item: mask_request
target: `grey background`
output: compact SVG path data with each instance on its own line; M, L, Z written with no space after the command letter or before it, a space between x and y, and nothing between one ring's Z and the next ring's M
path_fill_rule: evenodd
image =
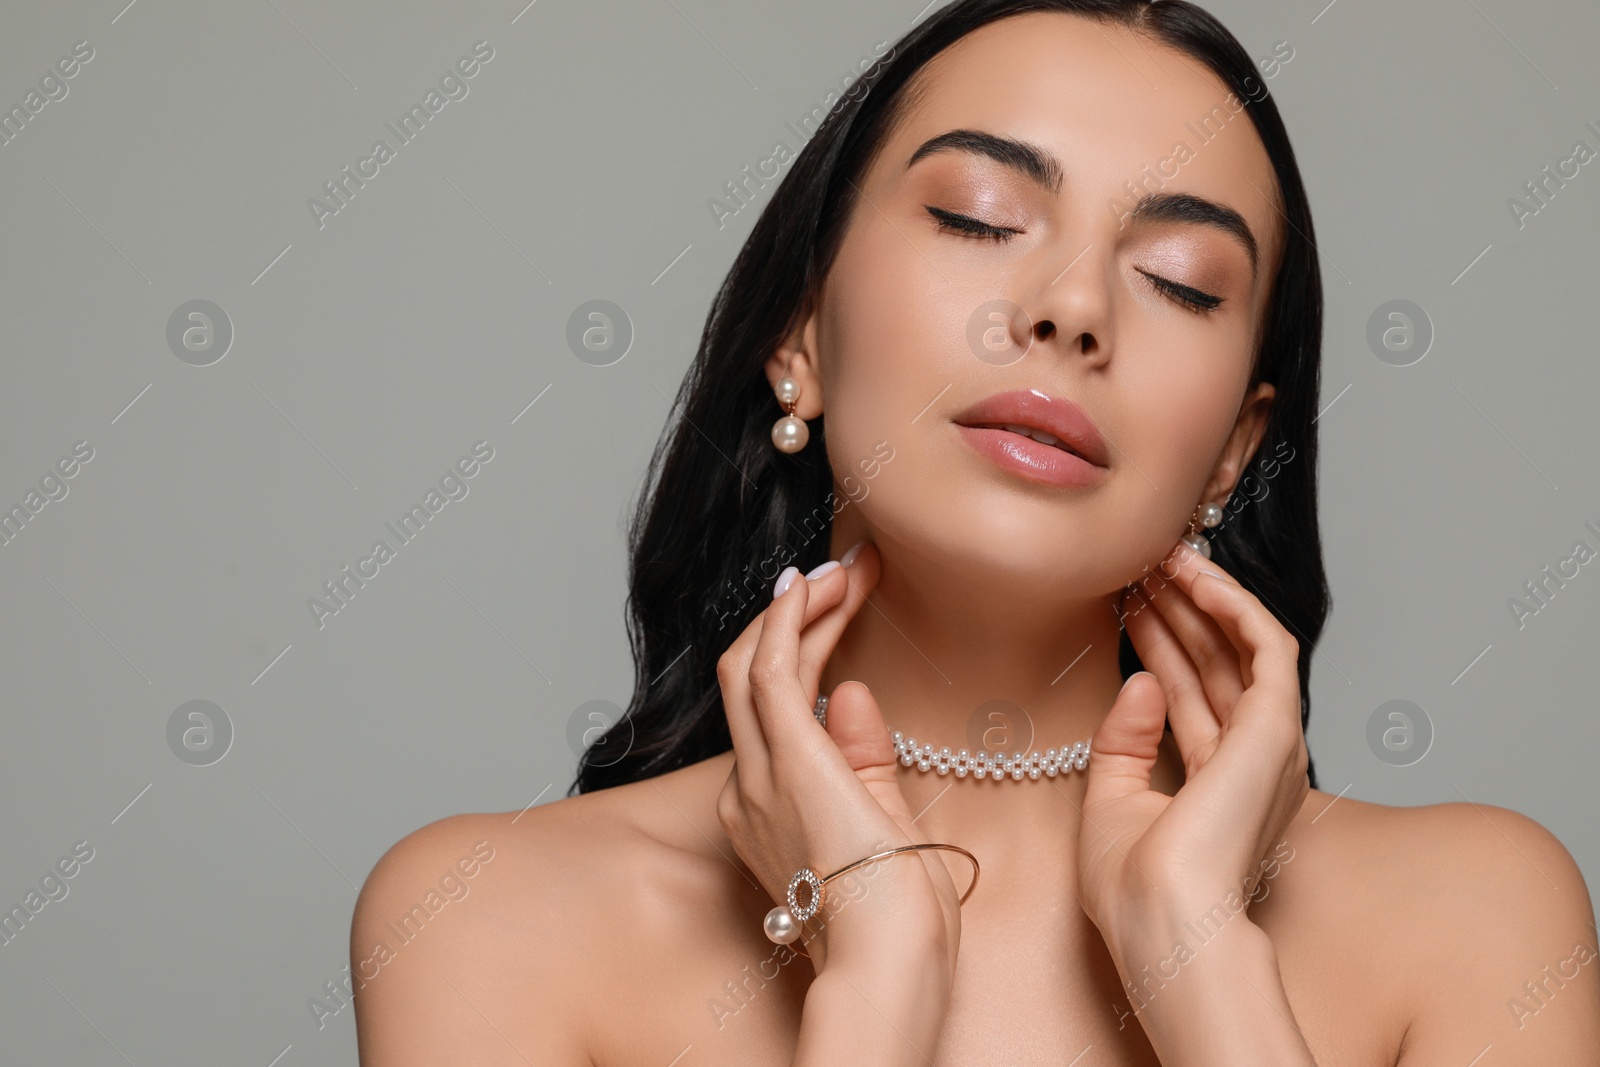
M0 13L0 106L10 109L81 39L95 55L0 154L4 390L0 390L0 506L11 508L81 439L95 455L1 553L0 901L9 909L80 839L95 856L0 954L0 1029L7 1062L307 1065L355 1062L352 1010L318 1027L306 1001L342 972L355 891L383 850L411 829L457 811L508 811L563 796L575 765L567 718L589 700L627 701L632 675L624 634L624 519L715 290L765 197L719 229L706 202L764 158L869 55L926 16L915 0L372 3L10 3ZM1600 162L1589 164L1520 230L1506 202L1600 126L1599 11L1589 3L1234 1L1209 5L1258 58L1287 40L1296 54L1268 83L1286 117L1312 198L1327 285L1321 513L1334 606L1313 674L1311 748L1328 791L1400 806L1468 799L1524 812L1555 832L1600 884L1593 763L1600 563L1589 564L1520 630L1507 603L1600 525L1594 301ZM319 630L306 605L482 439L496 454L414 542ZM306 205L482 39L495 58L321 230ZM565 341L569 315L592 298L617 302L637 331L626 357L606 368L579 361ZM1365 338L1374 310L1396 298L1419 304L1437 332L1426 358L1403 368L1379 360ZM168 348L168 317L196 298L219 304L236 332L225 359L196 368ZM223 760L196 768L168 750L167 720L191 699L222 706L235 733ZM1391 767L1368 746L1368 717L1396 698L1422 707L1435 734L1423 760Z

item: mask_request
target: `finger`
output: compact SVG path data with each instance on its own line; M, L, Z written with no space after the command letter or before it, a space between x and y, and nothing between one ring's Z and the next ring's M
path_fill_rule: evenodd
M1215 748L1221 734L1221 722L1204 690L1197 668L1163 616L1151 607L1129 613L1125 626L1142 664L1154 673L1165 694L1167 716L1189 779L1203 765Z
M1186 790L1208 782L1206 807L1213 816L1198 833L1209 838L1203 845L1236 864L1252 863L1251 851L1265 848L1281 827L1280 806L1290 796L1296 808L1305 791L1293 778L1303 779L1304 737L1299 718L1298 647L1279 622L1239 581L1180 542L1171 568L1161 568L1201 611L1213 618L1239 651L1240 674L1247 687L1221 722L1224 728L1198 771L1191 770Z
M1240 701L1238 705L1258 712L1279 706L1293 711L1296 730L1299 726L1298 644L1277 618L1259 600L1232 577L1181 541L1177 549L1175 582L1189 595L1194 604L1213 618L1238 649L1242 677L1248 690L1263 682L1268 693L1293 694L1293 700L1263 701ZM1222 721L1231 726L1232 715Z
M764 613L758 613L718 659L716 669L722 701L737 764L743 767L748 780L765 780L769 773L770 761L767 742L750 691L748 677L750 658L760 633Z
M1162 688L1150 671L1140 671L1129 677L1092 739L1084 808L1150 790L1150 776L1156 761L1167 704Z
M826 729L842 756L884 810L903 825L910 825L911 814L900 788L897 774L898 760L879 706L866 685L858 681L846 681L835 687L829 699Z
M826 731L834 741L838 751L868 793L899 830L904 839L892 841L895 845L926 841L927 837L917 826L900 784L897 755L875 698L864 683L852 680L840 683L829 696ZM957 900L958 890L951 869L942 861L943 857L924 852L922 856L929 876L942 891L942 896L953 904Z
M1256 730L1242 725L1253 719L1252 707L1263 694L1259 685L1246 692L1232 722L1201 769L1184 784L1179 796L1191 790L1208 816L1194 825L1189 836L1197 854L1209 853L1233 869L1243 872L1275 841L1304 800L1307 787L1304 772L1304 737L1297 723Z
M767 608L754 617L718 659L717 670L724 708L736 757L743 760L749 773L766 775L770 764L769 744L749 685L750 666L759 641ZM808 615L820 614L841 597L844 588L842 584L834 587L832 598L820 597L807 605ZM791 568L785 568L773 583L775 588Z
M1169 582L1149 595L1151 602L1196 667L1206 695L1219 721L1224 724L1248 683L1240 661L1240 654L1233 641L1210 615L1197 606L1183 587L1175 582Z
M772 757L779 760L781 750L791 750L802 739L808 724L817 725L812 709L813 699L802 686L798 675L799 657L799 635L805 619L810 595L810 582L802 575L796 574L786 590L762 614L762 625L750 661L748 675L749 691Z
M821 674L845 629L860 610L881 575L881 557L873 545L865 545L848 567L842 566L812 581L812 595L819 600L827 596L831 605L806 623L800 637L799 677L806 692L811 695L819 692Z

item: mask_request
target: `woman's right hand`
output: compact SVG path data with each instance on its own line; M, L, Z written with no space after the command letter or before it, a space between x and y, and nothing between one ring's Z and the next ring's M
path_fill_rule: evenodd
M803 866L823 877L855 860L892 847L923 841L899 786L896 753L875 700L864 684L846 680L829 695L825 730L813 713L822 671L839 638L880 577L881 558L873 546L865 543L851 562L808 580L797 572L788 588L751 622L719 659L717 672L735 752L735 766L717 802L718 819L740 857L777 902L784 902L790 877ZM805 944L817 971L855 959L866 974L881 973L886 959L939 968L945 989L953 976L960 929L959 894L938 850L920 850L861 867L828 884L827 899L838 898L848 878L868 886L865 893L835 908L826 903L808 923Z

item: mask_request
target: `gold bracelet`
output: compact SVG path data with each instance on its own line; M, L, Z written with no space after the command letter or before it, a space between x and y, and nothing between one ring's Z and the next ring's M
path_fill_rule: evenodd
M790 944L801 937L801 924L814 916L824 901L826 883L861 866L898 854L921 850L938 849L959 852L973 864L973 878L957 903L964 904L975 888L980 872L978 861L971 852L959 846L941 843L918 843L885 850L855 861L824 877L820 877L810 867L803 867L791 878L787 890L787 905L778 905L768 912L762 925L768 939L777 944ZM810 889L809 898L805 905L799 904L798 891L802 883Z

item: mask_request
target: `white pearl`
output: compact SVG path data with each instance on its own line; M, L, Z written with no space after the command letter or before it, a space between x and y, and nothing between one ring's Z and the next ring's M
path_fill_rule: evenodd
M779 403L785 407L798 400L800 393L800 384L795 380L786 376L776 384L775 390Z
M793 454L804 448L809 439L809 430L805 421L792 414L779 419L774 425L772 432L773 443L780 451Z
M1042 777L1052 778L1086 768L1090 752L1091 741L1074 742L1071 746L1052 747L1046 751L973 753L964 747L953 753L947 745L936 750L932 742L919 744L914 737L906 737L899 731L892 731L895 753L899 764L925 772L933 771L942 776L954 771L957 778L972 776L981 779L1000 781L1005 779L1020 780L1025 776L1034 781Z
M1186 533L1181 539L1203 557L1209 559L1211 555L1210 543L1208 539L1197 533Z
M1201 525L1207 528L1213 528L1220 524L1223 518L1223 510L1217 504L1208 502L1201 507Z
M770 910L765 917L763 927L768 939L777 944L790 944L800 937L801 929L792 914L786 906L779 905Z

